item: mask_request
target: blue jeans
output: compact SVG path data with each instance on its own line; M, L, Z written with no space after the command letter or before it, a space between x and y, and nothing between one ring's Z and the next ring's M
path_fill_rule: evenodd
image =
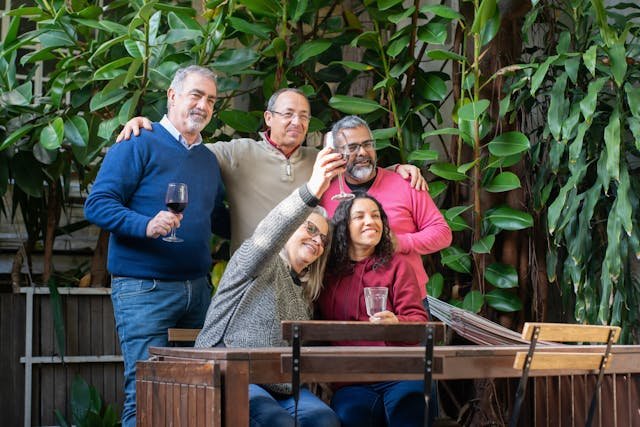
M126 277L112 277L112 300L116 325L124 361L125 391L125 400L122 416L122 427L133 427L136 423L135 417L136 413L135 367L136 361L148 359L148 347L153 346L168 346L167 329L172 327L195 328L202 328L211 297L211 288L206 277L191 280L174 282Z
M423 427L425 405L423 391L423 381L393 381L370 384L356 384L343 387L337 390L334 394L330 405L335 411L344 427L413 427ZM431 399L430 404L429 425L432 425L437 413L437 400Z
M249 389L250 421L250 427L285 427L294 426L294 398L286 395L282 398L276 397L263 388L255 384L250 384ZM307 389L301 387L298 408L298 426L303 427L340 427L340 421L331 408Z

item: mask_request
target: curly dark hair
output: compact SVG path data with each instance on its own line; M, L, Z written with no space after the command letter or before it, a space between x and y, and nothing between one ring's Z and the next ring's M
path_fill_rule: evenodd
M373 201L379 209L383 226L382 234L380 242L376 245L373 256L375 258L374 269L386 264L391 258L394 252L394 246L390 234L390 230L388 218L382 206L376 199L365 192L354 192L355 198L348 200L342 201L337 208L332 219L333 229L333 238L331 244L331 249L326 271L339 276L351 273L353 269L353 262L349 256L349 247L351 244L351 239L349 230L350 216L351 209L355 201L359 199L368 199Z

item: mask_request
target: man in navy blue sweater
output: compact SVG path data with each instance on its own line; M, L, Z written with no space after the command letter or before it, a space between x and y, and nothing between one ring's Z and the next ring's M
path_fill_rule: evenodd
M211 119L217 94L215 75L208 69L196 65L177 70L168 92L168 112L159 123L153 123L153 132L143 131L131 140L112 146L106 156L85 205L85 218L111 233L108 258L108 269L112 275L112 299L116 324L125 366L125 403L122 415L122 427L135 426L135 362L148 358L148 346L167 346L167 329L171 327L200 328L204 321L210 300L211 289L208 278L211 262L209 241L212 232L228 237L229 217L223 203L223 185L216 156L203 145L200 133ZM189 200L184 215L170 212L165 207L165 194L169 183L187 183ZM160 237L168 234L172 227L180 227L179 235L184 241L179 243L163 241Z

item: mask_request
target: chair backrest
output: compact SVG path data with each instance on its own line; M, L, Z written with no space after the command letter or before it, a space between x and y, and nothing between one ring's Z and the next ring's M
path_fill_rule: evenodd
M434 339L439 342L444 336L444 324L437 322L404 322L393 324L378 324L361 321L282 321L282 335L284 340L291 341L293 336L293 328L295 324L298 328L300 340L307 342L363 341L377 341L419 343L424 341L427 325L433 326L436 334Z
M508 427L515 427L518 423L520 408L524 399L529 372L533 370L554 370L581 369L587 371L591 370L597 373L598 377L591 401L585 425L590 427L595 409L597 393L601 384L605 368L612 357L611 352L611 346L618 340L620 333L620 327L612 326L548 323L525 323L522 334L522 338L530 341L529 352L517 352L513 367L522 370L522 375L516 393L513 409ZM566 346L566 351L545 351L549 346L536 347L538 340L565 343L590 343L607 344L601 353L570 352L571 346Z

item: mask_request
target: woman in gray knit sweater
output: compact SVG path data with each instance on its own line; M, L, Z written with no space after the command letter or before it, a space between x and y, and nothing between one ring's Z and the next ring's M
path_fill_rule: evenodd
M251 237L244 242L231 258L210 305L204 325L196 341L196 347L268 347L289 345L281 339L280 324L281 320L305 320L311 318L312 303L320 293L330 237L329 224L321 208L316 207L320 198L329 185L331 179L344 169L344 161L329 149L324 149L318 154L310 180L277 205L259 224ZM289 384L253 385L249 389L251 426L294 426L293 401ZM340 423L335 414L327 405L307 390L301 390L298 408L298 420L301 427L338 427Z

